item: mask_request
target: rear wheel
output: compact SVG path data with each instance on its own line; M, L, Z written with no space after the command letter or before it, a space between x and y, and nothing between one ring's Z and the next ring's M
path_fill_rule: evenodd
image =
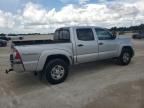
M64 61L60 59L53 59L55 60L51 60L51 61L47 63L45 70L46 76L47 81L52 84L58 84L62 82L64 82L67 77L68 73L68 66L65 61Z
M23 40L23 37L19 37L20 40Z
M123 49L119 58L118 59L118 63L121 65L128 65L131 61L132 56L131 51L127 48L128 49Z

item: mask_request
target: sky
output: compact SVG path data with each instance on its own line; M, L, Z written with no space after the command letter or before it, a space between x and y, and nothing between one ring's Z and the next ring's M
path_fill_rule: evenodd
M0 0L0 33L49 33L54 32L55 29L59 27L69 26L88 25L98 26L108 28L116 26L118 27L127 26L138 25L144 23L144 0Z

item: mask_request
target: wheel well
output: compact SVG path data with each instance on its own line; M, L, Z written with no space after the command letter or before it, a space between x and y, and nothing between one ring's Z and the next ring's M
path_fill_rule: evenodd
M47 57L44 67L45 67L47 63L54 59L61 59L65 61L69 66L70 64L70 62L68 58L64 55L56 54L58 55L52 55Z
M134 56L134 52L132 48L133 47L128 46L124 46L122 49L122 51L125 50L129 50L131 54L131 56Z

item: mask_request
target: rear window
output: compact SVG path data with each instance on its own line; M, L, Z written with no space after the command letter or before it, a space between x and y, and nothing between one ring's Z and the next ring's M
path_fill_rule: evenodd
M70 41L70 33L69 29L60 29L56 30L56 31L54 35L54 40L56 40L59 41L57 40L62 41Z

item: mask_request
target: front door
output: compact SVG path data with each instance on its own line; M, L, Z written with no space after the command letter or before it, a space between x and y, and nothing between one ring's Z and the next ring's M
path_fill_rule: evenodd
M115 38L114 39L112 35L108 30L100 28L95 28L95 30L98 40L98 44L99 48L98 46L99 52L99 59L103 59L112 58L116 56L117 55L118 47L119 46L117 40Z

